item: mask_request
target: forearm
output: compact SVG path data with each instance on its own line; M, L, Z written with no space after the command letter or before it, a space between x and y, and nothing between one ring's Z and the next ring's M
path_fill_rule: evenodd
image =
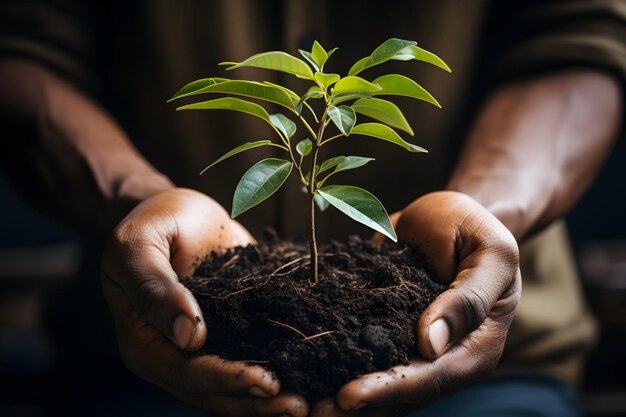
M489 100L480 113L447 188L468 194L485 206L501 220L519 241L568 212L592 181L611 148L621 123L622 106L620 88L617 82L608 76L594 72L581 70L542 78L504 87Z
M0 122L3 133L4 158L10 157L15 160L11 174L15 182L29 188L35 188L34 192L47 194L58 200L59 208L69 217L82 219L85 226L101 228L110 228L129 210L140 201L158 192L172 187L172 183L147 162L131 144L125 134L106 112L85 95L38 65L22 61L6 60L0 62Z

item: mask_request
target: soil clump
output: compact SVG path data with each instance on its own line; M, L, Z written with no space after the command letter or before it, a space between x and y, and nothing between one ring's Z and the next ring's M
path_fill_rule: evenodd
M309 401L315 401L334 394L342 385L360 375L387 369L395 365L408 363L409 358L417 355L415 327L422 312L446 287L436 281L427 273L422 260L413 249L405 245L388 243L378 246L353 235L344 243L334 242L319 249L319 284L314 287L309 284L309 259L306 244L281 241L272 234L268 240L252 246L234 248L223 254L213 254L201 262L192 276L183 281L197 299L203 312L208 332L206 344L197 354L218 355L228 360L242 360L262 365L273 371L281 382L282 390L302 393Z

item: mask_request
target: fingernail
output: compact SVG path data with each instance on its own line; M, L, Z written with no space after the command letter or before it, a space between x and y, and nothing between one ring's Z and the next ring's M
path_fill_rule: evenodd
M249 389L249 393L253 396L264 398L266 398L270 397L270 395L257 386L253 386Z
M189 318L184 315L180 315L175 319L173 327L173 333L176 344L182 349L186 349L191 343L193 336L195 332L195 324Z
M361 409L367 406L367 404L366 402L362 402L358 404L353 408L349 411L356 411Z
M441 356L445 350L449 342L450 335L450 331L445 319L441 318L431 324L428 328L428 337L433 354L437 357Z

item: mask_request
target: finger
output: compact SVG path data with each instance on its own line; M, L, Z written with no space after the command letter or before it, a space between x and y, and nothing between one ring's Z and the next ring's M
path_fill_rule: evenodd
M502 333L506 331L507 325L488 318L477 330L453 347L444 355L432 362L424 359L413 360L409 365L397 366L387 371L369 374L350 382L342 387L337 394L337 403L343 410L352 410L394 404L415 404L423 406L443 395L448 395L469 381L484 375L495 367L502 351L502 345L499 341Z
M117 337L122 358L127 366L138 376L167 390L191 396L214 396L218 395L242 397L248 396L269 397L277 395L280 390L280 383L271 373L262 367L249 365L243 362L226 361L215 356L200 356L189 358L157 330L141 319L128 302L123 303L123 289L107 285L105 289L109 292L118 292L112 294L116 300L111 306L116 322Z
M273 398L253 400L253 404L254 410L261 415L282 415L286 414L295 417L306 417L309 413L309 407L307 402L303 396L301 395L290 393L285 393Z
M432 193L428 199L418 199L405 210L398 223L399 237L418 248L428 260L433 260L432 266L442 279L452 281L448 290L439 296L423 313L418 323L418 349L424 357L434 359L444 353L447 349L482 323L498 300L505 298L510 299L509 307L515 307L520 285L517 244L508 230L486 209L469 197L458 193ZM435 217L435 222L414 218L430 211L433 207L444 211ZM504 316L513 312L509 308L502 312ZM409 229L411 234L402 234Z
M489 317L502 322L506 325L504 333L500 335L502 344L506 336L506 330L512 319L518 302L521 283L521 277L519 272L503 271L495 267L485 267L471 267L460 272L457 279L446 291L436 298L423 313L417 325L417 338L419 352L424 358L433 359L441 356L452 346L475 329Z
M340 408L333 398L327 398L315 404L311 412L311 417L391 417L391 416L395 417L405 415L414 408L403 404L401 405L393 405L374 407L369 407L364 404L362 408L356 408L352 411L348 411Z
M178 365L178 371L165 372L163 376L169 381L175 380L177 389L197 396L214 395L225 395L243 397L253 396L263 398L267 398L277 395L280 390L280 385L277 379L266 369L259 366L252 366L242 361L227 361L216 356L201 356L190 359L182 358Z
M240 399L229 397L192 398L184 397L179 399L196 406L212 415L221 415L234 417L271 416L281 416L304 417L308 416L309 410L306 400L300 395L286 393L275 397L266 399L260 398L254 398Z
M123 288L133 306L143 319L158 329L181 349L194 350L203 345L206 337L206 328L202 319L201 310L192 294L179 282L178 277L172 268L169 258L169 249L166 236L170 232L168 224L160 223L161 229L143 230L130 227L118 228L104 251L102 271L103 281L109 281Z

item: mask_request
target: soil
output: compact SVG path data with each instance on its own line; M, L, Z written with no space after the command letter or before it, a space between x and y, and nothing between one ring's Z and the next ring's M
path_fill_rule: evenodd
M360 375L386 369L397 364L405 364L417 354L415 328L421 313L445 287L431 279L417 253L408 246L395 244L374 245L355 236L349 237L345 243L334 242L320 249L319 284L314 287L309 284L309 259L306 244L281 241L272 235L268 240L253 246L239 247L220 255L214 253L200 263L193 276L183 281L200 303L208 330L208 337L205 345L197 354L214 354L229 360L242 360L264 365L275 373L281 382L282 390L302 393L310 402L333 395L342 385Z

